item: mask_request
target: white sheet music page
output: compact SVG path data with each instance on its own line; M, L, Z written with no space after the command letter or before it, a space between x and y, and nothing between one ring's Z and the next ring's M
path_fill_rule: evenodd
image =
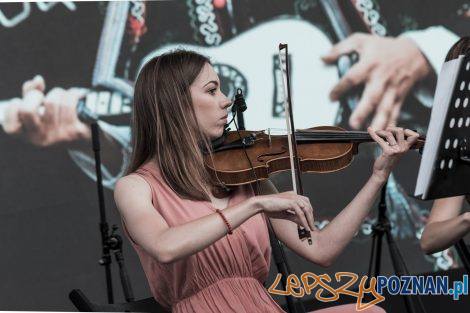
M455 59L444 63L438 78L430 120L419 171L414 196L420 196L423 200L427 195L433 170L433 166L435 163L445 120L447 115L447 111L455 84L459 69L464 58L464 54Z

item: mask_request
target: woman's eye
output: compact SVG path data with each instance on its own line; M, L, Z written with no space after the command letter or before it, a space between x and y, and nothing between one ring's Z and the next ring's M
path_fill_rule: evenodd
M208 92L212 95L215 94L217 89L215 87L214 89L210 89Z

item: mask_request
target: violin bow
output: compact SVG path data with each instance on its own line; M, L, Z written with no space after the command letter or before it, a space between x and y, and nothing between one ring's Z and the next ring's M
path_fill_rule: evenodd
M279 44L279 51L278 56L279 60L279 64L281 71L284 106L286 121L286 125L290 159L293 189L297 194L302 195L304 194L301 178L300 162L298 157L297 146L291 99L290 91L289 62L288 48L287 44ZM309 245L312 245L311 233L304 228L298 225L298 233L300 241L307 237ZM285 49L285 59L284 57L285 69L284 67L281 52Z

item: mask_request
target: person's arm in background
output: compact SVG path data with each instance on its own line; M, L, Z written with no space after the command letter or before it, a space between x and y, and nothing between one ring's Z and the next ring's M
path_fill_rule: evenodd
M470 212L466 212L460 215L463 204L464 196L458 196L456 197L445 198L435 200L426 226L421 237L421 249L427 254L431 254L446 249L455 243L466 234L470 231Z
M125 174L131 153L131 133L130 126L122 126L112 125L102 121L97 121L100 128L100 149L102 165L101 168L103 186L113 190L117 180ZM91 141L87 141L85 146L80 147L72 147L67 150L73 161L81 168L84 173L92 179L96 181L95 161L93 152L91 146Z
M91 179L96 179L95 171L94 156L91 143L91 130L89 126L79 120L77 113L77 104L79 99L85 95L86 90L77 88L64 89L55 87L45 94L46 86L43 77L38 75L32 79L25 82L22 88L22 97L11 99L4 110L4 119L2 125L4 132L9 135L18 137L38 147L46 147L56 145L62 145L67 148L72 159ZM102 166L103 186L113 188L116 181L124 172L129 154L130 130L129 126L114 126L100 121L98 123L101 129L100 136Z
M456 35L442 27L431 27L425 30L407 32L398 37L380 37L375 35L356 33L335 45L329 53L323 57L324 63L333 64L341 55L356 52L359 56L359 61L340 80L332 90L330 96L335 101L356 86L365 85L364 91L356 108L350 117L349 123L352 128L359 130L369 115L374 115L371 126L378 129L382 129L389 125L396 125L399 117L402 105L412 88L417 86L422 81L431 76L435 76L436 71L445 58L449 44L455 42ZM419 100L429 108L432 104L432 97L435 86L427 86L427 92L420 91L416 94Z
M433 76L418 83L413 90L413 93L422 104L427 107L432 107L435 88L437 81L437 74L439 73L446 56L448 48L446 47L451 47L459 38L459 36L442 26L433 26L423 30L409 31L401 34L401 37L405 37L411 39L417 46L426 58L431 66L432 67L432 71L429 76Z

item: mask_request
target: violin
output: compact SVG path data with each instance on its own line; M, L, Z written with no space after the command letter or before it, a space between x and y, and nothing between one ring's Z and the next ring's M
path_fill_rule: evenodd
M288 140L286 135L274 135L267 131L229 131L225 136L223 142L217 146L213 147L213 151L205 156L205 165L213 179L227 187L247 184L267 179L271 174L292 169L289 157ZM322 126L295 131L298 159L301 172L306 173L310 172L321 173L332 172L340 170L351 164L354 155L358 154L358 145L363 142L374 142L369 133L358 131L346 131L341 128L333 126ZM411 149L418 149L422 150L425 140L424 136L420 136Z

